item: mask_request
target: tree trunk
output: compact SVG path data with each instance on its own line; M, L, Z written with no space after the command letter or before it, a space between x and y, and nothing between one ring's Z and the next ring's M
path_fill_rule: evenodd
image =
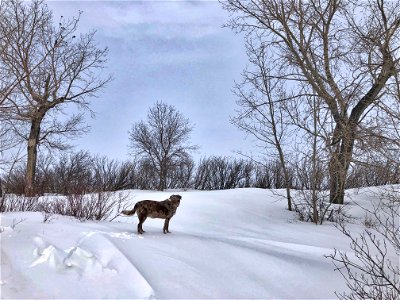
M160 165L159 182L158 190L163 192L166 187L167 168L166 164L163 162L161 162Z
M289 212L290 211L294 210L292 208L292 200L290 192L291 190L291 186L289 185L290 183L289 184L289 179L285 179L287 183L286 188L286 193L288 208ZM285 173L285 178L287 177Z
M286 167L285 161L284 161L283 157L283 153L284 152L280 151L280 157L282 154L281 162L285 180L286 191L287 203L289 212L290 211L292 211L292 200L290 190L291 192L291 183L289 173Z
M313 97L313 133L312 156L312 180L311 184L312 192L312 198L313 218L313 222L318 225L319 217L317 203L318 202L317 195L317 143L318 121L319 114L317 112L317 106L316 97Z
M27 152L27 162L25 182L25 194L27 197L31 197L35 195L35 177L36 173L37 155L37 150L39 139L40 132L41 118L37 119L33 119L31 123L31 127L28 141Z
M275 142L275 146L278 152L281 165L284 176L286 191L287 203L289 212L290 211L292 211L292 207L291 188L291 182L288 169L287 169L283 151L279 140L277 137L275 123L273 120L273 131Z
M338 147L336 151L333 152L329 163L330 183L330 202L336 204L344 204L345 186L347 175L352 157L353 150L355 138L356 123L347 123L346 127L343 127L340 147Z

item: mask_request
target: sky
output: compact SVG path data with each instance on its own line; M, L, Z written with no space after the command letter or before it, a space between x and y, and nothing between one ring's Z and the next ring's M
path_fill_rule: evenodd
M53 10L54 19L76 16L82 10L79 31L86 32L96 30L96 41L100 47L108 47L109 51L108 57L107 70L115 78L91 102L91 108L97 113L94 119L88 118L87 122L91 127L91 131L73 142L77 149L88 150L93 153L123 160L129 157L129 140L128 133L134 122L146 119L148 109L159 100L172 105L195 125L190 140L201 148L193 156L198 158L212 155L235 156L238 151L248 151L251 147L251 140L246 138L245 134L230 123L230 117L234 116L236 107L236 97L232 91L235 81L241 81L241 74L247 63L243 36L233 33L231 29L223 27L229 16L216 1L51 1L47 5Z

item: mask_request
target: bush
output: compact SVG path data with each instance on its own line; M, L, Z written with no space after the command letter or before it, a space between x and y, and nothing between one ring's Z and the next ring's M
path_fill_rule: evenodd
M44 222L46 222L50 219L52 215L57 214L75 217L81 221L90 220L109 220L113 213L117 214L123 209L125 204L127 201L127 196L124 196L122 192L117 194L112 192L96 192L98 193L84 194L73 194L53 199L49 198L41 199L37 197L27 197L8 194L0 198L0 212L31 211L38 211L43 213Z
M97 221L109 219L112 213L118 214L122 209L128 198L121 193L116 194L109 192L97 192L99 193L83 194L74 194L51 201L48 201L39 203L40 210L48 214L57 214L75 217L81 221L90 220L97 220Z
M339 299L353 300L358 299L377 299L394 300L399 299L400 293L400 269L398 261L398 256L400 252L400 229L399 225L400 215L400 192L395 190L388 192L384 192L379 195L380 201L378 205L372 210L366 210L371 219L369 223L369 228L365 228L361 234L355 235L349 231L343 223L339 222L337 226L340 231L349 238L351 250L354 252L354 257L350 257L344 252L334 249L334 253L326 257L331 258L336 268L344 278L351 293L335 293ZM394 257L388 254L394 254Z
M0 199L0 212L5 212L26 211L37 211L39 210L38 203L38 197L26 197L13 194L4 194Z
M325 221L336 222L343 222L348 221L350 217L346 213L346 205L338 205L330 203L328 194L326 192L316 191L314 195L313 192L308 190L302 191L297 191L296 195L293 200L294 211L296 212L300 221L313 222L317 224L321 224Z
M202 190L213 190L230 189L240 187L250 187L252 183L253 172L254 168L251 162L241 159L234 159L218 156L213 156L208 158L204 158L199 162L194 179L194 188Z

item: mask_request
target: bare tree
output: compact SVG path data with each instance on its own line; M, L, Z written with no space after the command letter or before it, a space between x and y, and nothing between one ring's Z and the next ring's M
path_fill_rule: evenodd
M3 112L4 108L4 103L7 97L5 97L9 94L13 87L13 85L6 71L0 63L0 114ZM0 3L0 19L4 18L4 13L6 5L4 1L3 1L1 2ZM0 44L3 44L5 40L5 33L0 32ZM2 135L0 132L0 140L1 142ZM0 51L4 51L1 49L0 47ZM0 129L2 129L1 127L0 125Z
M268 49L262 46L258 47L254 45L254 39L248 39L246 44L247 48L247 52L252 68L243 73L244 78L242 83L236 85L235 92L239 99L237 102L241 109L237 111L237 116L232 119L233 123L239 128L255 137L260 142L262 147L272 147L278 156L284 179L284 185L286 189L286 195L288 206L288 210L292 211L291 185L291 181L287 164L284 152L284 140L287 135L289 126L284 121L283 110L279 103L285 96L281 88L283 86L279 80L270 76L271 69L275 67L273 64L268 64Z
M3 124L7 124L20 139L27 142L26 195L32 195L36 192L34 187L38 146L44 145L51 149L55 148L65 149L66 145L63 138L76 136L85 131L86 127L82 126L83 114L78 113L68 117L61 114L65 108L71 104L77 105L80 110L90 110L88 98L95 95L109 81L110 77L101 78L100 74L106 60L107 49L99 49L95 42L95 32L84 34L78 34L77 30L80 14L76 18L68 19L61 17L59 23L55 27L52 13L43 1L24 2L19 0L2 1L3 7L0 23L0 33L2 37L0 47L0 66L17 86L7 95L7 107L1 115Z
M130 132L130 146L136 156L150 161L152 165L157 171L159 177L158 190L164 190L167 186L167 178L172 171L181 166L182 162L190 162L190 152L194 151L198 147L189 143L190 134L194 128L190 123L189 119L185 118L181 113L177 111L175 107L162 102L157 102L154 106L150 108L147 117L147 121L140 121L134 124Z
M239 0L228 0L222 3L223 7L231 13L230 27L237 31L246 33L248 37L254 37L260 40L262 45L270 55L269 64L277 65L270 77L283 80L287 83L286 87L291 93L289 98L301 101L304 95L313 95L321 98L332 120L333 126L327 146L331 154L329 163L330 183L330 202L343 204L345 182L348 170L353 157L355 142L360 138L359 133L368 115L375 110L378 105L385 106L392 101L399 101L400 37L400 2L378 0L360 1L328 0L318 1L274 0L270 1L256 0L249 1Z
M7 108L7 104L6 101L8 96L15 86L15 82L13 82L9 75L0 62L0 176L2 172L10 173L7 167L9 164L14 165L15 158L10 159L6 153L11 149L19 143L11 133L10 129L5 126L2 121L2 116ZM3 0L0 4L0 19L2 19L4 15L5 6L5 2ZM5 39L4 33L0 33L0 45L4 43ZM2 193L2 184L0 184L0 198ZM0 51L3 51L1 47L0 46Z

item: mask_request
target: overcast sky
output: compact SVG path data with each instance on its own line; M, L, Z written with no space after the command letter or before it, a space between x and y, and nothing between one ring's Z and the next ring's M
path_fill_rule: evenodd
M128 132L134 122L145 119L148 109L157 101L162 101L173 105L196 125L192 134L192 142L201 146L195 157L214 155L235 155L235 151L250 149L250 140L245 140L245 135L230 123L230 118L234 113L236 106L232 90L235 80L240 82L240 75L247 62L244 46L243 37L222 26L227 20L228 16L217 1L52 1L47 3L53 11L55 20L76 15L79 10L83 11L80 23L80 31L97 30L96 40L100 45L109 47L108 71L113 74L114 79L93 102L92 108L96 113L96 118L87 120L92 129L90 133L74 141L78 149L83 149L113 158L124 159L128 158Z

